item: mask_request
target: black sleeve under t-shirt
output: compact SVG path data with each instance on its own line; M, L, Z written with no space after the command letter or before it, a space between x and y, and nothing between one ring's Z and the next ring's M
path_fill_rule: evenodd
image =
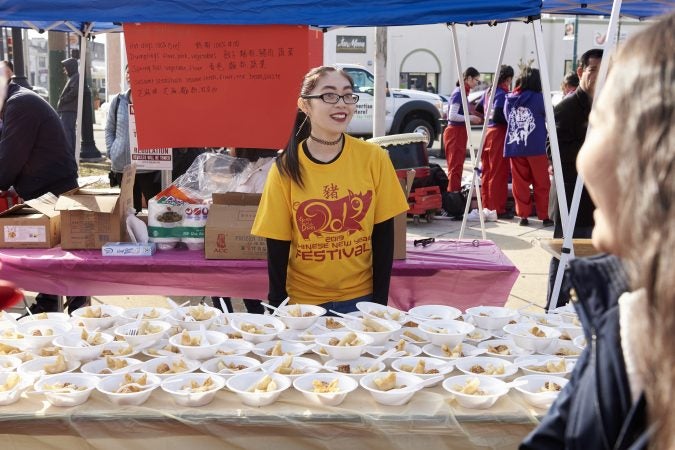
M394 220L392 218L374 225L372 236L373 295L374 303L387 304L393 258L394 226ZM268 300L271 305L278 306L288 295L286 289L288 262L291 242L267 238L268 269L269 285Z

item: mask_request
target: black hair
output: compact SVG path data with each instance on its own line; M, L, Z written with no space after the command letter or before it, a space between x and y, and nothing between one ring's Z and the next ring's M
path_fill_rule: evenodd
M1 62L5 64L13 73L14 71L14 66L12 62L8 60L2 60Z
M500 68L497 84L499 84L503 83L506 79L515 77L514 76L514 70L511 66L507 65L502 65Z
M566 85L576 88L578 87L580 82L579 78L577 74L573 72L570 72L565 75L563 82Z
M601 59L603 58L603 49L594 48L589 50L582 54L582 55L579 59L578 66L582 68L582 69L586 67L590 64L590 58Z
M298 151L298 147L299 143L308 138L311 132L311 125L309 117L302 110L298 109L291 135L287 144L281 155L276 160L277 168L281 174L290 177L292 181L302 187L303 183ZM311 70L304 76L300 92L300 96L309 95L316 86L319 80L325 73L332 72L337 72L344 76L353 88L354 82L350 75L342 69L334 66L320 66Z
M527 67L522 70L522 71L516 81L515 86L520 88L521 91L529 90L535 92L542 92L542 87L540 73L539 69Z
M463 78L461 78L465 81L469 78L476 77L480 76L480 72L476 69L474 67L470 66L463 73ZM460 85L459 79L456 83L456 87Z

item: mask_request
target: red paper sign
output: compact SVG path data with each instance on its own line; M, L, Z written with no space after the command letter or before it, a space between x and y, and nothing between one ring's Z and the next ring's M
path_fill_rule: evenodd
M322 33L303 26L230 26L158 24L125 24L124 28L133 100L135 108L139 146L143 148L172 147L216 147L283 148L289 138L297 109L297 100L303 76L310 68L321 65L323 60Z

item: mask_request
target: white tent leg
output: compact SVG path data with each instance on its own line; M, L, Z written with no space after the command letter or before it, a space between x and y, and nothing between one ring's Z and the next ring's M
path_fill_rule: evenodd
M486 236L484 218L482 214L482 203L480 191L480 187L476 180L477 180L475 165L476 165L475 150L471 141L471 128L469 116L468 102L464 86L462 66L459 51L459 45L456 30L456 25L452 23L451 27L453 44L459 83L459 91L461 95L463 109L467 136L467 143L469 144L470 156L474 170L473 169L472 181L463 217L462 225L460 230L459 239L462 240L466 225L468 212L471 202L474 183L476 186L476 190L479 214L482 235L482 239L485 240Z
M375 81L374 86L375 90L374 94L373 115L373 137L385 136L386 98L386 74L387 52L387 27L376 27L375 61L374 71Z
M556 276L551 296L551 308L557 307L563 274L570 260L574 258L573 247L573 233L578 211L581 195L583 188L583 177L579 174L577 177L568 218L562 215L564 235L563 245L561 251L561 257ZM603 56L599 70L593 97L597 97L605 82L612 50L612 36L615 36L619 18L622 0L614 0L611 14L608 26L607 36ZM586 136L587 138L591 128L589 124L587 131ZM560 192L559 197L560 203Z

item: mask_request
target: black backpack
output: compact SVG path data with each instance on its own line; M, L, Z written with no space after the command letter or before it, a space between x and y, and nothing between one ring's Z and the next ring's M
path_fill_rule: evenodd
M449 217L461 217L464 213L468 195L468 188L464 187L461 191L455 192L442 192L442 206Z

